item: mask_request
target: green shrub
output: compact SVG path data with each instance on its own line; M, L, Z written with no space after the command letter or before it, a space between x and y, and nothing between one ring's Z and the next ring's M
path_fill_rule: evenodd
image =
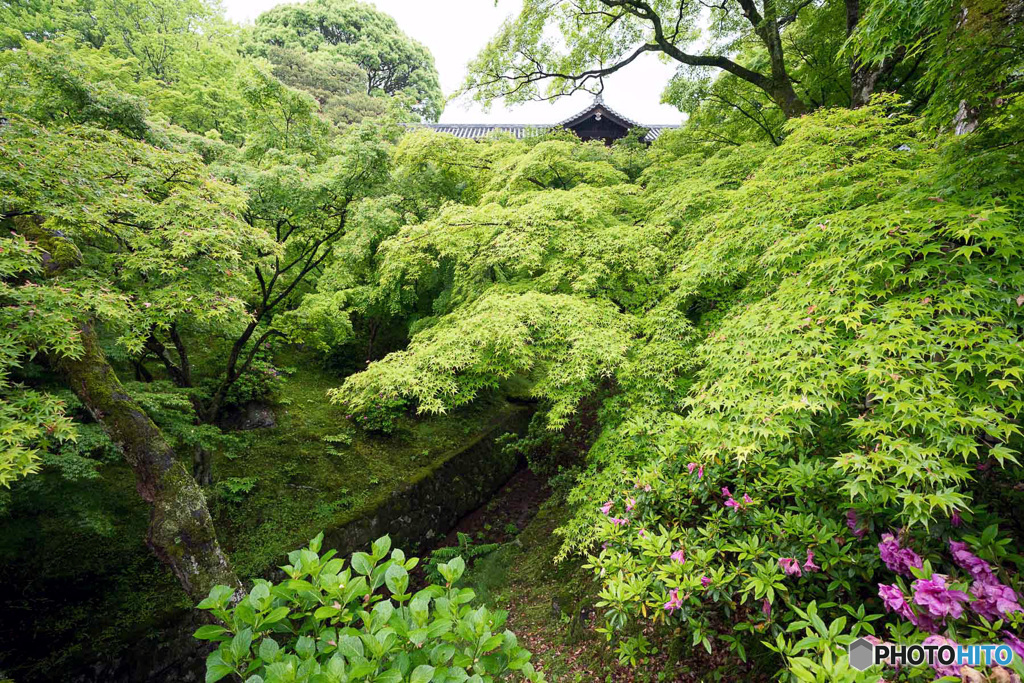
M265 344L256 354L251 364L239 377L227 392L226 403L230 405L242 405L254 401L265 401L279 391L284 381L284 376L289 374L293 370L286 368L277 368L274 364L272 358L272 350Z
M214 489L218 498L225 501L233 503L240 503L248 493L252 491L258 481L258 477L230 477L217 482Z
M409 401L400 397L386 397L380 395L358 408L354 408L352 413L347 416L363 429L368 432L389 435L394 433L398 429L400 417L405 414L409 407Z
M441 547L433 550L424 571L429 582L440 583L444 578L440 569L443 564L457 557L463 558L466 563L470 565L477 559L497 549L501 545L496 543L486 544L474 544L471 536L461 532L457 532L458 545Z
M200 627L194 637L220 643L207 659L207 683L230 676L247 683L333 683L352 682L396 683L525 681L542 682L546 679L530 663L531 654L519 646L515 634L502 630L507 614L472 607L473 590L453 588L466 568L460 557L438 567L445 587L433 585L410 595L408 573L419 561L392 547L387 535L372 543L371 553L357 552L351 556L349 566L331 550L320 556L322 533L304 549L289 553L289 563L281 568L288 578L276 584L258 579L249 594L232 607L233 589L217 585L198 607L209 611L221 624Z

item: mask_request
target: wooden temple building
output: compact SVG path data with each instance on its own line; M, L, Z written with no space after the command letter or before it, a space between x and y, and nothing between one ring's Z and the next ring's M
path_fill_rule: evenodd
M647 130L643 140L649 144L659 137L664 130L680 127L676 125L643 125L620 114L609 107L598 94L592 104L582 111L558 123L538 125L528 124L474 124L464 123L458 124L446 123L424 124L427 128L465 139L480 139L500 130L519 139L543 133L553 128L564 128L572 131L584 141L602 140L607 144L626 136L633 127Z

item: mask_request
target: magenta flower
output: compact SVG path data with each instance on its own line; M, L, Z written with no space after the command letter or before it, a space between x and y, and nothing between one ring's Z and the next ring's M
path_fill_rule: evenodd
M901 547L896 537L892 534L882 534L882 542L878 544L880 555L883 561L892 572L912 578L911 567L922 568L923 564L921 558L912 549Z
M966 543L952 540L949 543L951 553L956 564L967 571L976 581L991 582L997 582L990 565L979 557L970 552Z
M684 565L685 562L685 554L684 549L680 548L680 549L672 553L669 557L674 561Z
M721 491L724 498L732 498L732 495L728 488L729 487L722 487Z
M704 469L702 464L698 469L698 480L701 480L703 475Z
M812 571L816 571L822 568L814 563L814 554L812 550L808 548L806 552L807 552L807 557L805 562L803 566L803 569L809 572Z
M670 612L682 608L682 601L678 594L678 589L670 589L670 600L664 604L664 609Z
M1018 603L1016 594L1012 589L996 581L989 582L977 581L971 587L970 592L976 599L970 605L973 610L990 621L994 621L1014 612L1023 611Z
M949 665L942 665L937 658L931 665L938 676L951 676L959 679L961 676L960 665L955 662ZM952 647L956 650L960 647L956 642L939 635L930 635L924 641L924 646L934 645L935 646L948 645Z
M1004 637L1004 643L1008 645L1018 656L1024 659L1024 642L1014 634L1008 631L1003 631L1002 634Z
M609 514L613 506L613 501L609 501L600 507L601 512L605 515Z
M778 561L787 576L801 576L802 572L798 562L793 558L780 558Z
M964 592L946 588L946 577L941 574L934 574L930 580L919 579L912 584L914 603L924 608L930 616L940 620L944 619L948 616L956 619L961 617L963 613L963 604L969 602L969 596Z
M753 500L749 495L745 493L743 496L743 500L745 504L750 504L754 501Z
M688 472L691 476L697 467L697 463L693 462L689 462L687 466Z
M629 512L633 510L636 504L636 499L629 497L627 497L626 502L626 511Z
M770 618L771 614L771 604L767 598L763 600L762 607L762 611L765 616Z
M858 519L856 513L853 509L849 509L846 514L848 528L852 531L854 536L859 539L863 538L867 534L867 530L859 527Z
M953 527L960 527L962 524L962 519L958 510L954 508L950 521Z
M878 593L887 612L892 612L908 620L913 620L913 613L904 595L898 585L894 584L890 585L878 584L879 589Z
M628 519L614 517L610 517L609 520L614 526L623 526L629 523Z
M724 504L725 506L737 509L737 510L741 508L740 504L732 498L728 498Z
M707 588L710 584L711 583L711 579L705 575L702 575L700 581L703 588Z
M642 529L641 528L638 532L638 536L641 538L646 538L646 530Z

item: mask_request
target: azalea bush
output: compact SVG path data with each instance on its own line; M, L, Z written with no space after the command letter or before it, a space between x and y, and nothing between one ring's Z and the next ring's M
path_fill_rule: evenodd
M460 556L436 567L445 583L411 592L409 571L417 566L418 558L408 558L385 536L373 542L370 553L356 552L347 563L332 550L320 554L323 534L319 534L306 548L289 553L289 564L280 567L287 578L277 583L257 579L249 593L236 602L233 588L217 585L199 605L219 622L199 628L194 637L219 643L207 660L207 683L228 677L248 683L344 683L360 681L379 683L490 683L496 681L526 681L542 683L545 677L530 664L531 653L519 646L515 634L503 628L507 613L471 606L476 594L470 589L455 587L466 567Z
M969 533L960 515L936 524L926 533L894 532L891 517L844 509L842 497L835 494L838 474L811 458L799 457L781 463L758 457L744 474L721 466L663 464L638 473L632 487L621 490L599 507L596 528L604 543L588 560L603 585L598 604L606 616L600 631L617 640L620 654L630 652L642 636L628 636L638 621L686 632L691 647L728 648L734 655L733 674L771 665L776 655L786 658L785 680L877 680L878 668L864 675L850 668L842 653L850 642L862 636L877 642L936 642L940 637L956 644L1005 642L1022 658L1024 613L1017 599L1020 577L996 563L1024 561L1009 550L994 526L977 535ZM925 680L953 669L940 667L935 671L916 671ZM666 520L688 520L688 525L666 525ZM1014 661L1018 673L1024 672L1019 658Z

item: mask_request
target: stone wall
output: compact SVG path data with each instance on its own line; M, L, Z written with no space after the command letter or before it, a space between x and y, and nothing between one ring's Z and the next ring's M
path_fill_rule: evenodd
M491 427L428 468L415 473L408 481L395 489L370 511L325 531L324 548L336 548L342 557L368 546L371 541L385 534L390 534L394 545L412 554L423 548L432 546L432 539L443 538L462 517L483 505L510 479L520 464L515 456L504 455L495 440L506 432L525 433L533 410L522 406L510 406L495 417ZM128 651L95 662L69 675L55 675L52 680L67 680L76 683L190 683L204 681L205 660L211 646L190 637L201 622L201 615L193 610L180 613ZM266 576L271 577L277 568L268 566Z

